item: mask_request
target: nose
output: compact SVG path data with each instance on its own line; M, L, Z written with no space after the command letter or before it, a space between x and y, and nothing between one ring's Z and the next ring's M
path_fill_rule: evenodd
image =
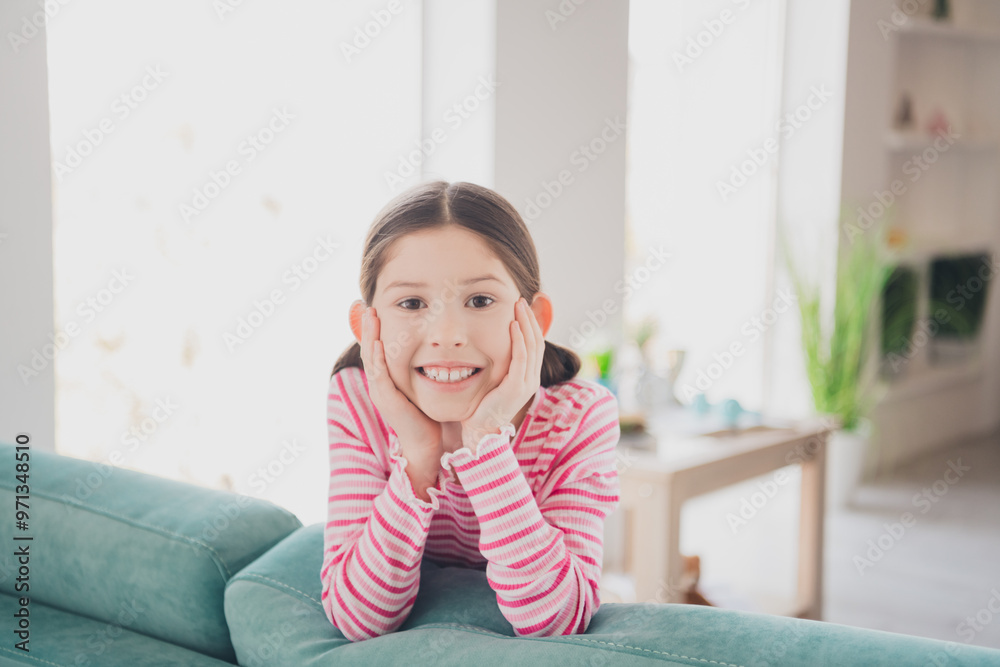
M432 346L449 348L463 346L467 341L467 335L466 324L461 312L456 312L451 308L446 306L438 313L432 313L428 314L427 340Z

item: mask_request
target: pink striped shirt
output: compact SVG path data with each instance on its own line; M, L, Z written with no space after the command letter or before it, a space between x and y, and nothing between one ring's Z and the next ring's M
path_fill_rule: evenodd
M440 564L484 569L500 609L519 637L583 633L600 604L599 591L603 552L603 522L620 501L615 449L619 436L618 405L614 394L598 383L578 378L538 390L517 433L511 423L480 441L476 457L465 447L443 455L436 485L428 489L429 503L415 496L395 431L385 424L369 398L364 370L349 366L331 377L328 396L328 428L330 443L330 485L322 571L322 602L328 618L352 642L393 632L406 620L418 592L421 559L425 556Z

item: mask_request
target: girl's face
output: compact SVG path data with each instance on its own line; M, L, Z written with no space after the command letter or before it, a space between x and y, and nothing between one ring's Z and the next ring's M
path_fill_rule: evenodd
M485 395L499 385L507 374L512 356L510 323L515 320L514 307L520 295L504 265L474 233L455 225L408 234L395 241L390 251L390 257L377 279L373 304L378 318L389 374L398 389L430 418L438 422L458 422L470 418ZM420 369L436 362L454 362L480 369L470 378L456 385L441 383L425 376Z

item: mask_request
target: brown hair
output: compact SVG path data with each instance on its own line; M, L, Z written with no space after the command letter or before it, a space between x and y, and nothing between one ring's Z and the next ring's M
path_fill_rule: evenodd
M409 233L452 225L457 225L476 234L504 264L519 292L530 304L532 298L540 289L540 275L536 250L528 229L517 211L508 201L493 190L468 182L433 181L419 185L401 193L388 202L377 215L368 232L363 253L360 276L361 295L365 303L369 304L373 301L377 278L389 258L389 251L393 242ZM571 379L580 371L581 361L573 351L546 341L540 383L546 388ZM330 376L347 367L363 368L359 344L356 340L336 361Z

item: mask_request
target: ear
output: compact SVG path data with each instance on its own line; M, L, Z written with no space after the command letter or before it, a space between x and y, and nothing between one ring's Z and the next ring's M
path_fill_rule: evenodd
M547 335L551 325L553 315L553 311L551 299L544 292L537 292L531 301L530 306L543 332L543 337Z
M352 302L349 313L349 320L351 329L359 345L362 339L362 317L367 307L364 301L359 299Z

